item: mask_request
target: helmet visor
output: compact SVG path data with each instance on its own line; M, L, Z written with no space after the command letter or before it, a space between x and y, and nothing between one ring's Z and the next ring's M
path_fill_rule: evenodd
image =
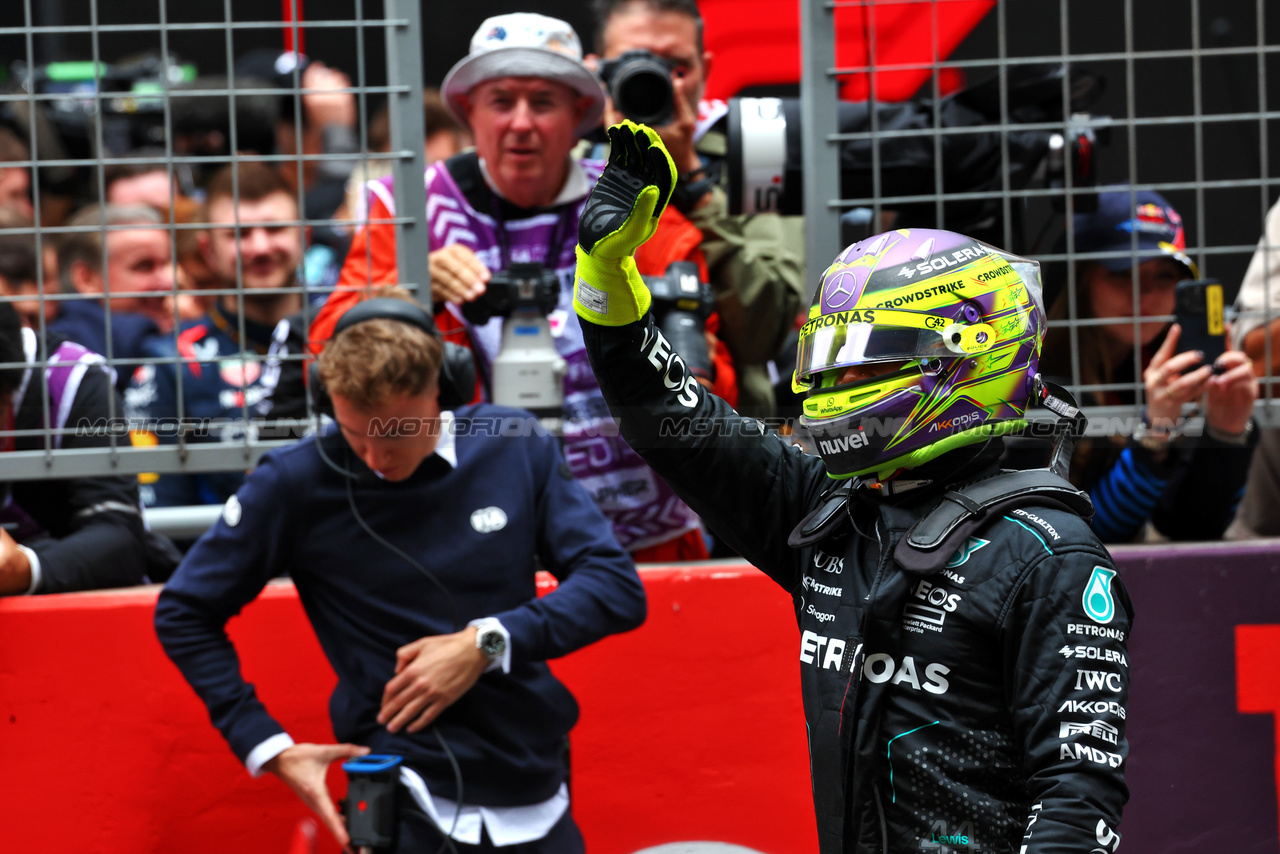
M803 379L826 370L871 362L953 357L958 354L949 346L942 329L929 329L882 325L866 322L819 327L800 338L797 355L797 375Z

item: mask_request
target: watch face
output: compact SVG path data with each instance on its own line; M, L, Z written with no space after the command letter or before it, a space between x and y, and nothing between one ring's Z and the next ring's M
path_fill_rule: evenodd
M505 649L505 639L502 634L498 631L490 629L482 632L479 638L479 646L483 654L491 660L496 660L501 657Z

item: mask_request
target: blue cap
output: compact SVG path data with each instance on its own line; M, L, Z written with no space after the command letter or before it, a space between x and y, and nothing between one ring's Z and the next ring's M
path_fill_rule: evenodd
M1185 252L1185 238L1181 217L1163 196L1153 191L1121 191L1100 192L1097 212L1076 214L1074 218L1076 251L1083 253L1114 253L1112 258L1092 259L1114 272L1122 272L1130 269L1133 264L1160 257L1168 257L1183 265L1194 279L1199 277L1197 266ZM1134 260L1134 238L1135 233L1137 258Z

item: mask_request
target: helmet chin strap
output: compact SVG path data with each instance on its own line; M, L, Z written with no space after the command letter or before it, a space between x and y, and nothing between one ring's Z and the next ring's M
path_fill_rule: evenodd
M1055 413L1059 420L1053 425L1054 439L1048 469L1064 479L1068 477L1070 462L1076 441L1084 434L1088 422L1086 417L1080 410L1073 396L1063 387L1047 380L1037 373L1034 380L1034 395L1040 404Z

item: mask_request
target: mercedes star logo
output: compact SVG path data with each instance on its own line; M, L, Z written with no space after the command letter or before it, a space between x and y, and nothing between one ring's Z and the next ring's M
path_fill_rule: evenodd
M857 276L847 271L843 271L828 283L826 301L831 308L839 309L843 307L855 298L854 290L860 290Z

